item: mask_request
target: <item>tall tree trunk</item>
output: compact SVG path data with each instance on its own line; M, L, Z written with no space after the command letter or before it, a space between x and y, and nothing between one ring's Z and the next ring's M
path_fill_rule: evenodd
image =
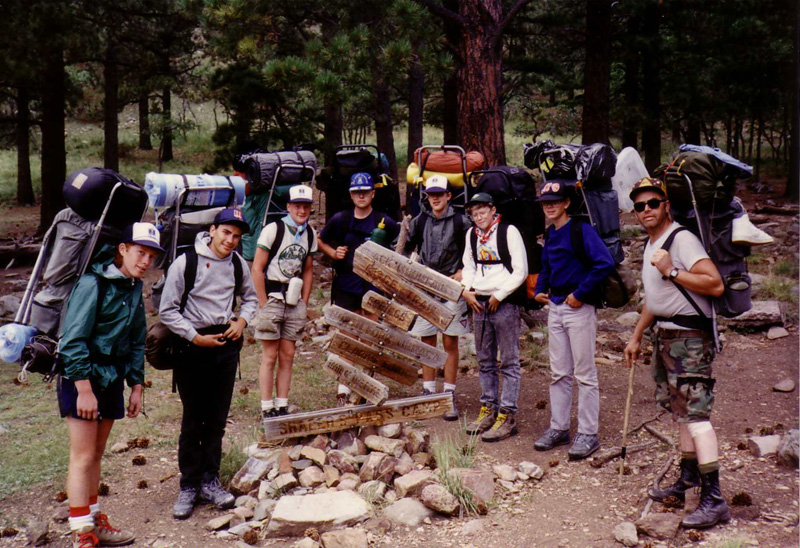
M788 141L789 157L789 175L784 196L795 203L800 199L800 150L800 105L800 93L796 90L800 90L800 10L795 10L795 20L793 56L793 71L794 91L792 98L790 128L790 137Z
M161 144L160 149L160 161L165 162L172 161L174 157L173 152L173 138L171 112L171 86L165 86L162 92L162 105L163 127Z
M45 54L42 88L42 120L41 129L42 133L41 178L42 191L39 233L43 234L51 224L55 216L65 205L62 192L63 184L66 178L65 117L66 96L64 50L54 47Z
M659 27L659 8L655 2L649 2L646 6L644 12L643 32L646 42L642 56L643 62L642 78L646 84L643 88L643 106L644 116L642 132L642 146L645 156L645 165L648 171L652 172L661 162L661 138L660 123L661 109L659 92L660 82L660 67L661 61Z
M410 68L408 85L409 99L408 141L407 162L410 163L414 161L414 151L423 145L423 135L424 119L423 115L424 107L424 76L417 52L415 52L414 59Z
M639 94L639 73L640 67L638 47L635 46L635 39L640 31L640 20L638 16L632 14L627 21L628 39L624 56L624 63L625 73L623 87L627 107L624 111L622 138L622 147L632 147L637 148L637 129L640 122L638 118Z
M383 74L383 67L379 66L379 61L374 60L372 69L373 87L373 96L375 112L375 125L377 145L381 152L386 155L389 165L389 175L393 180L397 181L397 167L393 133L393 128L389 87Z
M116 48L110 44L107 48L104 63L104 168L119 171L118 112L118 95L119 79Z
M341 104L327 99L324 104L324 125L323 129L324 141L323 147L324 161L326 166L332 166L337 147L342 145L343 122Z
M16 104L17 108L16 138L17 158L17 204L22 205L31 205L35 203L35 197L32 185L32 177L30 163L30 98L28 88L21 85L17 90Z
M610 99L609 95L611 56L611 0L588 0L586 7L586 34L584 81L584 93L582 123L582 143L587 144L598 142L609 143L609 117Z
M687 125L686 142L692 144L698 145L702 144L700 119L699 120L694 112L687 112Z
M139 150L152 150L151 133L149 115L149 94L147 91L143 91L140 95L138 102L139 124Z
M755 143L756 151L756 156L754 166L754 180L757 181L760 179L761 150L761 145L763 130L763 121L760 115L757 124L758 124L756 144Z
M445 38L449 50L454 57L457 70L444 80L442 92L443 96L443 144L458 145L458 69L464 62L460 57L461 51L461 26L452 20L445 18L443 22ZM442 0L442 6L451 11L457 13L459 9L459 0Z
M461 55L463 62L458 71L458 142L467 150L480 150L490 166L505 165L504 129L503 114L500 92L502 88L501 60L502 54L502 39L497 33L502 17L502 0L462 0L459 4L459 14L465 22L462 30L461 43Z

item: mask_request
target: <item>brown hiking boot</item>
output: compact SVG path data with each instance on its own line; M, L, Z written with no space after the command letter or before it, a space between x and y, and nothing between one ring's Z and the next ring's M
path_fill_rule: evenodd
M95 531L95 526L87 526L72 532L71 536L72 538L72 548L95 548L99 546L99 541Z
M481 440L485 442L496 442L507 438L517 433L517 425L514 413L498 413L495 421L491 428L488 430L481 436Z
M95 517L95 533L100 546L121 546L129 544L135 540L135 536L132 532L115 528L111 525L106 514L98 513Z
M491 428L495 421L497 413L496 410L486 406L482 406L478 415L477 418L466 426L466 433L469 435L475 435L480 434Z

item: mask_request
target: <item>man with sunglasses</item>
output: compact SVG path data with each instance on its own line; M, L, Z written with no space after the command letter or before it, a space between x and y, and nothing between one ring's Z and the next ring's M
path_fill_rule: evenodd
M684 528L707 528L731 518L730 510L720 492L718 445L716 435L709 420L714 401L712 363L716 351L711 323L712 303L709 297L720 297L725 289L718 271L697 237L671 219L670 208L665 185L661 180L646 177L635 184L630 196L638 219L650 238L644 250L642 279L646 297L641 317L625 350L626 364L630 368L639 356L643 332L654 325L653 350L653 375L656 382L656 397L661 405L672 411L673 419L678 422L681 457L679 478L675 483L663 489L651 490L648 494L653 500L662 501L669 496L685 501L685 491L700 484L702 497L696 510L683 519Z
M548 305L549 357L551 372L550 396L551 412L550 426L534 444L535 451L546 451L570 443L570 413L573 397L573 380L578 384L578 431L567 455L570 460L586 459L600 448L598 435L600 400L598 375L595 359L597 320L598 288L614 267L614 261L595 228L591 224L570 218L567 210L570 204L569 191L575 184L575 180L553 180L543 183L538 200L546 216L552 223L546 234L542 260L542 267L537 280L534 299L541 304ZM583 261L575 248L581 241L587 260Z

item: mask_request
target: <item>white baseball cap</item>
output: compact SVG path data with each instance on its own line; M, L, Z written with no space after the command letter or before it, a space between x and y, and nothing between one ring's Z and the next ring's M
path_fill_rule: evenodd
M160 245L160 233L153 224L144 222L136 222L126 228L124 232L122 243L130 243L137 244L163 252L164 250Z
M425 190L427 193L446 192L448 191L448 181L446 177L442 175L433 175L426 180L425 185Z
M303 185L295 185L289 189L289 203L313 203L312 189L310 187Z

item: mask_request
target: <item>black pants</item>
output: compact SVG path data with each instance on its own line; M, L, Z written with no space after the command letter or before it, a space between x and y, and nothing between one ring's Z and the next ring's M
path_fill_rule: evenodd
M229 343L220 348L203 348L192 345L183 353L175 368L175 380L183 406L183 414L179 441L178 458L181 475L180 488L200 486L201 482L207 482L218 476L222 451L222 441L232 398L240 346L236 343Z

